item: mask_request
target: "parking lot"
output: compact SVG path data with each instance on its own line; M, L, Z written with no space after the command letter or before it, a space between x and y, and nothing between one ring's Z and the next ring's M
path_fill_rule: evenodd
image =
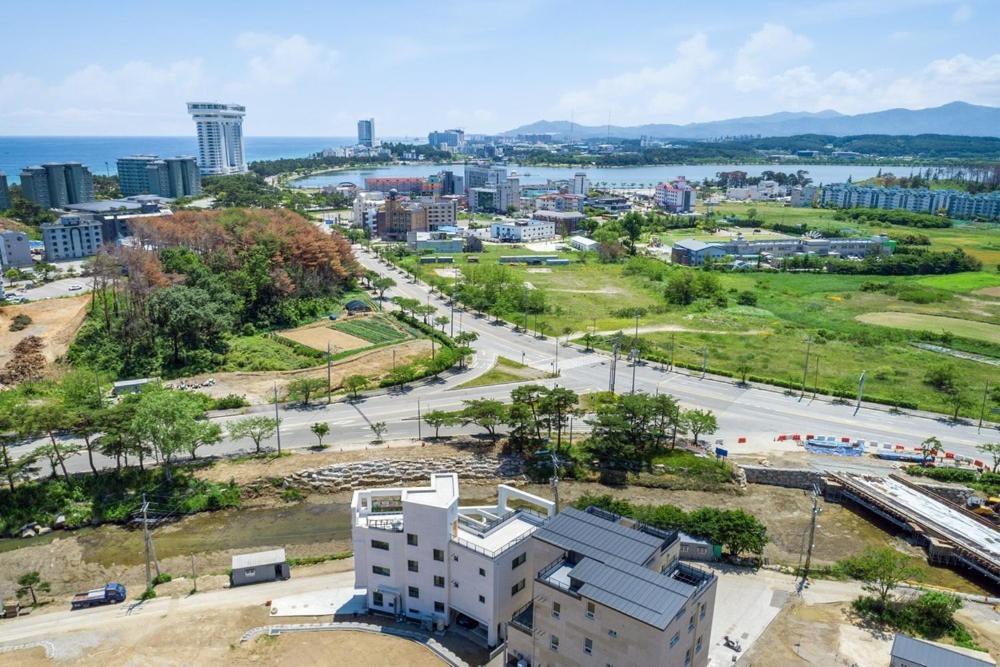
M34 301L83 294L89 292L92 284L88 278L76 277L60 279L28 288L24 288L18 285L13 289L9 286L5 288L8 293L12 293L18 297L23 297L27 301Z

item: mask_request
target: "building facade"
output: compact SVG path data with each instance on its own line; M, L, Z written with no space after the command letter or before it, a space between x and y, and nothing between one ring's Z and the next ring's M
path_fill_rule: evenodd
M585 197L589 194L590 188L590 183L584 172L578 172L574 174L572 186L572 194Z
M531 601L516 611L507 626L506 665L543 666L612 665L616 667L644 667L652 665L675 667L706 667L708 660L717 583L716 575L679 562L680 541L676 532L662 531L595 508L584 510L566 509L534 531L528 541L527 559L530 570Z
M196 159L191 156L181 156L170 158L161 158L150 155L136 155L117 159L117 168L120 189L124 197L146 194L172 198L196 196L202 192L201 178Z
M585 199L584 195L565 193L550 193L539 196L535 199L535 207L537 210L578 212L582 210Z
M0 171L0 212L9 209L11 205L7 176L5 172Z
M661 183L656 186L654 200L658 208L675 213L693 213L695 208L696 193L683 177L669 183Z
M102 225L100 221L74 214L68 214L60 217L57 221L49 223L42 223L41 229L45 251L45 257L47 261L53 261L82 258L95 255L104 243Z
M221 175L245 173L247 169L245 158L245 149L243 133L243 119L245 115L244 105L204 102L187 103L188 111L196 125L198 138L199 154L198 164L202 175Z
M436 193L435 186L429 179L422 177L365 177L365 190L386 193L394 190L400 193L419 195L431 195Z
M779 259L795 255L807 254L820 256L857 257L861 258L876 255L891 255L895 248L895 242L885 236L878 235L865 238L789 238L750 240L739 238L726 242L704 242L692 239L676 241L671 250L671 258L674 263L691 266L702 266L707 258L718 259L726 256L741 257L765 256L771 259Z
M30 249L30 243L26 234L20 231L0 229L0 270L4 271L11 268L25 268L33 265Z
M377 217L380 206L382 206L385 200L385 194L381 192L362 191L357 193L352 204L354 225L364 229L370 238L374 238L377 234Z
M21 173L20 178L22 193L25 198L43 208L57 208L72 204L94 201L94 187L92 174L88 168L79 163L47 163L43 165L27 167Z
M836 208L852 208L857 207L907 211L932 214L944 212L950 217L960 219L977 219L993 220L1000 219L1000 192L973 194L951 190L932 190L920 188L889 188L873 186L860 186L847 183L826 185L818 199L821 206Z
M516 210L520 207L520 186L518 177L506 177L504 180L479 187L469 188L467 202L469 211L473 213L479 212L506 213L512 208Z
M433 131L428 134L428 144L437 149L442 150L454 150L463 148L465 143L465 136L463 131L459 129L452 129L443 131Z
M375 131L374 118L359 120L357 124L357 133L358 145L368 147L370 148L374 146Z
M525 542L555 510L552 502L505 485L498 486L497 505L459 507L458 475L451 473L433 474L427 487L356 490L351 501L352 537L355 562L355 588L367 588L367 604L370 611L425 621L440 629L456 622L471 628L471 634L486 646L495 646L506 636L506 624L515 610L530 602L531 590L526 582L532 577ZM511 500L518 500L518 510L510 505Z

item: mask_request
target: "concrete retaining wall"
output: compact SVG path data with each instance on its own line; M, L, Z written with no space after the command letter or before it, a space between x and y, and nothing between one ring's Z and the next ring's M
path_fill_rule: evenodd
M431 473L456 472L460 479L488 479L521 477L524 471L524 462L520 457L481 455L409 459L383 459L337 464L296 472L285 478L286 485L321 492L352 491L356 489L369 487L390 486L403 482L427 482Z
M815 484L819 484L821 489L826 486L822 475L814 471L801 469L789 469L758 466L749 466L742 466L748 484L760 484L811 490Z

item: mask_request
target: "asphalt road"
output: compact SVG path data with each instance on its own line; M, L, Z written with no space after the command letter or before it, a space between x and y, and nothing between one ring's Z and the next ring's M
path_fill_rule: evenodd
M579 345L557 345L554 338L541 339L468 312L454 312L455 331L474 331L480 338L473 344L476 356L466 371L399 392L370 396L357 403L341 402L303 407L280 406L282 447L305 448L317 442L309 429L314 422L326 421L332 429L325 441L335 448L352 449L387 446L373 444L372 422L386 422L386 441L415 440L420 432L425 438L434 434L425 424L419 426L418 411L461 409L464 400L476 398L508 399L512 384L463 389L457 386L489 369L500 355L541 370L558 372L558 377L538 383L567 387L581 393L608 389L611 372L611 356L598 352L585 352ZM676 396L683 406L710 409L716 414L720 428L709 440L722 439L731 453L740 453L739 437L753 443L771 442L778 435L791 433L840 436L914 447L930 436L938 437L947 451L978 457L976 445L1000 439L1000 434L992 424L978 433L975 424L948 422L943 416L926 413L893 414L873 406L864 406L855 414L855 406L784 395L783 390L737 386L731 379L668 371L655 364L633 366L620 357L615 371L616 392L630 392L634 378L635 392L665 392ZM427 285L407 281L399 271L380 262L374 255L357 246L358 258L365 267L393 277L399 284L386 292L386 299L401 295L435 305L441 314L452 315L447 301L429 293ZM253 449L250 441L227 441L204 451L213 454L228 454ZM856 468L861 462L831 456L827 465L832 469ZM88 470L86 458L78 455L67 463L72 472ZM478 432L475 426L442 429L442 435ZM273 415L273 406L256 406L252 411ZM223 424L241 417L237 415L217 418ZM99 465L110 465L111 461L99 460ZM578 422L574 426L578 433L582 425ZM264 444L274 448L274 440Z

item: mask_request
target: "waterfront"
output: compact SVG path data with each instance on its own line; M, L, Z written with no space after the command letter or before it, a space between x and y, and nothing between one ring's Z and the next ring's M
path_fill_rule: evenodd
M695 165L660 165L637 167L549 167L509 165L508 170L518 172L522 185L543 183L547 180L571 179L576 172L584 172L593 185L606 184L613 187L628 188L652 187L657 183L683 176L692 181L700 181L705 178L714 178L719 171L745 171L751 176L758 176L765 170L793 173L799 170L806 171L816 184L863 180L874 176L881 170L907 176L910 172L910 167L863 165L748 164L699 164ZM350 182L363 187L365 177L425 177L445 169L450 169L458 174L463 174L464 164L447 165L429 163L425 164L402 164L380 167L344 169L317 174L290 182L293 187L314 188L336 185L343 182Z

